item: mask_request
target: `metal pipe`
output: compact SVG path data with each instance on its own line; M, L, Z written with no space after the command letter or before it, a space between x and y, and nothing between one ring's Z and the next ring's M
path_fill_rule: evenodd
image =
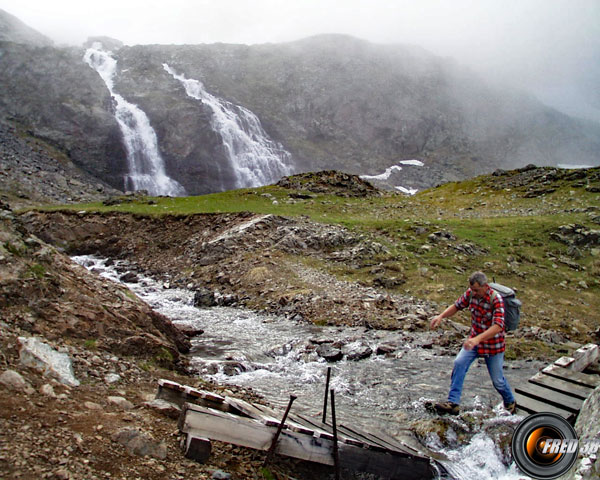
M269 462L275 450L277 442L283 428L288 415L291 408L292 404L297 397L293 395L290 395L290 399L282 419L279 425L276 433L272 441L269 449L263 463L264 468Z
M340 480L340 465L338 445L338 441L336 421L335 406L334 390L331 388L331 413L332 417L333 439L333 452L334 458L335 476L335 480Z
M327 367L326 385L324 398L324 402L322 419L322 423L326 424L327 410L328 397L330 380L331 372L331 367Z

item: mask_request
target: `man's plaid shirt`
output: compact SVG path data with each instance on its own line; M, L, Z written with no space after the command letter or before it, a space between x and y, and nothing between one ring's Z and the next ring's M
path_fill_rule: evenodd
M502 330L493 337L480 343L477 347L477 353L480 355L492 355L506 351L505 350L504 304L501 295L496 293L492 302L492 289L488 286L487 291L481 299L476 298L470 288L456 301L455 306L459 311L468 307L471 312L471 318L472 322L470 334L470 339L484 332L494 324L499 325Z

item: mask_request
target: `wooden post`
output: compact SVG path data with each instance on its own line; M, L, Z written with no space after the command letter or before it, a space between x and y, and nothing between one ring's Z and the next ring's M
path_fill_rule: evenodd
M334 391L335 390L331 389L331 412L332 416L333 440L333 450L334 460L335 476L335 480L340 480L340 465L338 445L337 428L336 423L335 404Z
M293 395L290 395L290 399L288 405L274 437L273 438L271 445L263 463L263 468L267 465L271 458L275 450L276 446L278 440L286 420L292 405L292 404L297 397Z
M322 423L326 424L327 411L327 407L329 388L331 372L331 367L327 367L326 385L324 399L323 413L322 418Z

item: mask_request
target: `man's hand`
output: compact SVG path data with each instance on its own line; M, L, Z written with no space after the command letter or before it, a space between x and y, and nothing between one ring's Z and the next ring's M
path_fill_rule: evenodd
M472 337L474 338L469 338L465 341L463 345L466 350L471 350L476 347L479 343L479 341L475 338L477 337Z
M433 329L437 328L440 324L441 323L443 318L441 314L432 319L430 323L430 328Z

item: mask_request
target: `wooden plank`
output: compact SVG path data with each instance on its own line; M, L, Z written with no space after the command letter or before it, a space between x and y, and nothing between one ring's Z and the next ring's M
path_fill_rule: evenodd
M333 430L331 426L327 424L323 423L319 420L313 419L302 415L296 414L293 419L300 422L305 425L311 426L317 430L324 432L325 434L323 438L333 439ZM360 447L364 447L365 443L362 441L346 434L342 434L338 431L338 441L344 443Z
M261 421L267 425L278 426L280 422L277 417L277 412L266 410L262 410L256 406L240 399L236 399L229 397L225 397L225 403L231 406L235 410L239 411L249 417ZM296 432L314 436L314 430L305 427L290 420L289 415L284 427ZM274 415L270 415L271 412Z
M184 433L199 438L207 438L265 451L269 449L276 431L276 427L270 427L254 419L241 417L228 413L192 404L185 403L180 430ZM282 429L275 451L276 453L300 459L333 466L332 442L327 440Z
M366 447L370 449L381 451L393 451L401 453L405 453L402 451L400 451L390 445L386 445L381 442L376 441L369 438L365 435L360 434L348 428L343 425L337 425L338 432L339 432L353 438L358 439L363 442Z
M353 426L341 425L340 428L346 429L350 434L354 435L358 438L364 439L367 442L371 442L393 452L424 456L423 453L419 450L398 439L387 435L383 432L379 432L375 434L358 430L357 428Z
M518 413L523 413L532 414L544 412L548 412L557 414L569 421L571 421L575 416L572 412L541 402L533 398L515 392L515 398L517 403Z
M539 386L530 383L517 387L514 391L536 399L541 402L558 407L565 410L570 411L574 413L578 413L583 403L582 400Z
M555 377L577 384L593 388L600 386L600 376L581 373L559 367L555 365L551 365L542 369L542 373Z
M552 390L584 400L595 390L593 388L579 385L562 379L550 376L540 372L529 379L529 382Z

